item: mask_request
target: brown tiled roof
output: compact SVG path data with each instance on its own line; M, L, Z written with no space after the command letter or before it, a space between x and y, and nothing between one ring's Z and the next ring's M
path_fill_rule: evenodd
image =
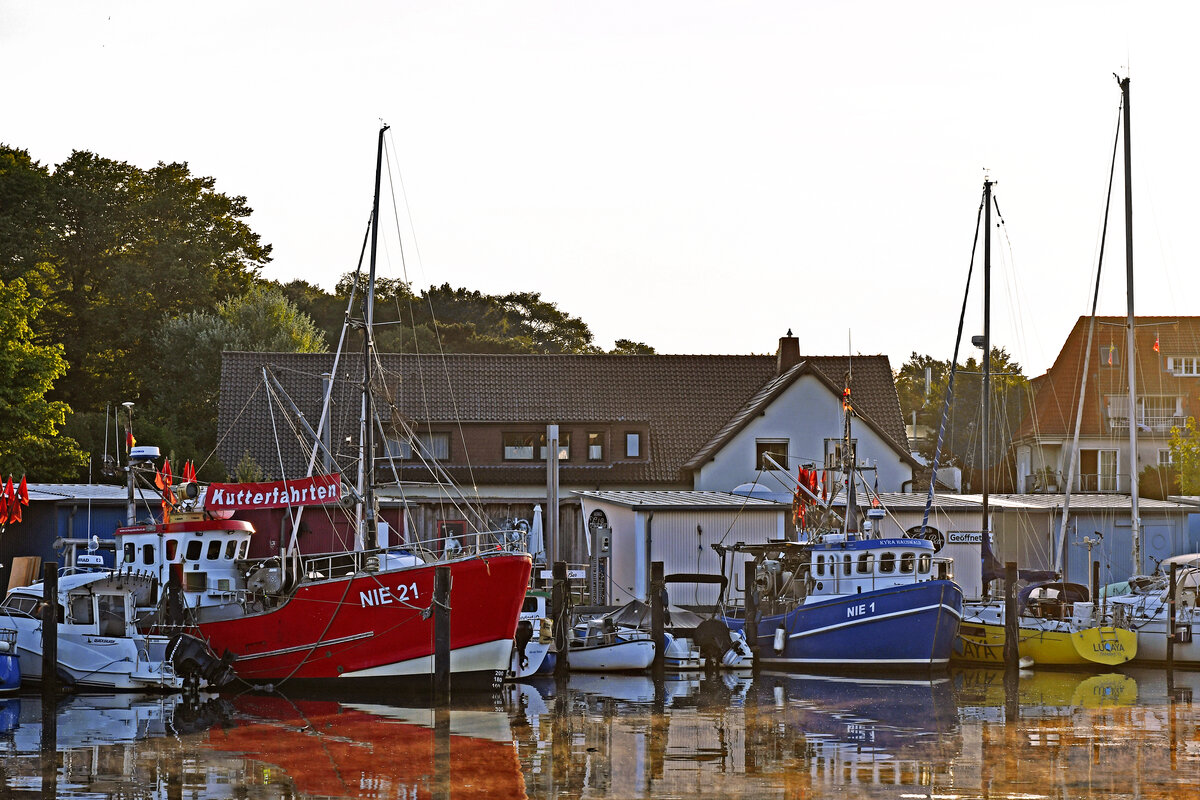
M516 425L627 422L648 429L647 460L619 460L599 466L571 463L561 465L561 484L691 486L681 467L746 405L757 392L776 377L775 356L641 355L439 355L383 354L379 357L395 413L422 423L507 423ZM308 462L294 437L281 430L278 453L262 379L263 366L268 366L314 427L320 415L322 374L331 371L334 355L227 352L223 356L218 431L218 455L231 471L247 451L270 476L277 476L281 457L287 474L301 474ZM854 357L854 393L856 400L887 434L908 451L901 414L887 356ZM454 479L488 483L538 484L545 481L544 463L488 465L448 465ZM360 379L335 382L332 442L357 441ZM805 360L836 384L841 384L847 363L846 357L809 357ZM361 376L361 354L342 355L342 375ZM283 426L283 415L276 414L276 427ZM416 469L400 477L417 478Z
M1139 396L1183 396L1183 414L1195 416L1200 410L1197 393L1200 388L1200 378L1176 376L1166 370L1167 357L1200 357L1200 317L1141 316L1135 318L1136 391ZM1032 381L1034 400L1029 411L1014 435L1014 442L1037 436L1069 436L1073 430L1080 390L1090 316L1081 316L1071 331L1054 363L1046 373ZM1105 422L1106 396L1127 392L1127 378L1125 317L1096 317L1080 435L1100 436L1109 434ZM1107 364L1106 354L1111 346L1115 355L1113 367ZM1157 336L1160 351L1153 350Z

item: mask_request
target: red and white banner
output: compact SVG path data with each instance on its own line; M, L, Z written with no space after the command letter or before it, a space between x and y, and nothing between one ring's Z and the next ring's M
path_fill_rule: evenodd
M208 486L204 501L204 508L210 511L252 509L266 509L337 503L343 497L339 473L276 482L225 484L215 483Z

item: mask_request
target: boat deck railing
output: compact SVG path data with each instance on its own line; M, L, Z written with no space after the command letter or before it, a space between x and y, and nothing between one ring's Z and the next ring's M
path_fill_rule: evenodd
M321 554L301 557L302 573L306 578L315 579L387 569L394 560L410 557L427 564L455 561L467 558L505 553L527 553L526 533L519 530L507 530L474 532L418 542L407 542L384 548L369 550Z

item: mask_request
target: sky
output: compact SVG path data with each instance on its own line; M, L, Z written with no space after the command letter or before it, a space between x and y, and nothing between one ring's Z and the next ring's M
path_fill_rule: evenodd
M1200 61L1194 54L1199 4L1083 2L624 2L410 2L36 2L0 0L0 74L6 75L0 139L51 168L78 148L143 167L181 160L254 208L248 223L274 251L264 276L284 281L300 278L328 289L355 266L370 213L377 132L384 121L396 201L385 188L379 273L421 286L446 283L491 293L531 290L587 323L603 349L624 337L679 354L772 353L790 328L806 354L885 353L896 369L913 351L947 359L952 354L984 175L992 177L1003 223L994 236L992 337L1034 376L1048 368L1076 318L1089 312L1119 99L1114 73L1131 76L1136 307L1139 314L1180 315L1199 312L1200 276L1186 247L1200 213L1195 181ZM1121 186L1117 184L1099 312L1123 316L1126 305ZM982 293L974 289L966 333L982 333Z

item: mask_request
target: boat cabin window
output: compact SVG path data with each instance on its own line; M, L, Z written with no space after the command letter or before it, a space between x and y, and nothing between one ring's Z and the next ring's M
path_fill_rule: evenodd
M166 561L171 562L175 561L178 554L178 539L171 538L173 539L167 539L165 543L165 557Z
M232 560L235 558L237 549L237 542L231 539L226 544L224 557L228 560Z
M71 624L84 625L89 625L94 624L94 613L91 595L75 595L70 597L69 604L70 611L69 620Z
M221 542L214 539L208 543L206 558L209 560L215 560L219 558L221 553Z
M33 616L39 603L38 598L22 596L11 595L3 601L3 608L10 613Z
M852 556L848 553L843 555L843 574L846 576L850 576L852 572Z
M248 557L249 539L247 539L241 542L240 551L240 558L244 559Z
M930 574L932 558L928 553L919 556L917 570L919 574Z
M538 597L534 596L528 596L524 599L521 611L526 613L538 611Z
M869 574L873 571L874 565L874 553L860 553L857 560L857 572L860 574Z
M912 573L914 571L916 558L915 554L911 552L906 552L901 555L900 564L900 572L906 574Z
M145 544L142 548L142 558L143 564L150 565L155 564L155 549L153 544Z
M825 555L818 555L814 571L815 576L823 576L825 569Z
M102 594L97 596L97 602L99 610L99 633L103 636L124 636L126 632L124 596L118 595L112 595Z
M895 563L896 557L894 552L885 552L880 555L879 566L879 572L883 574L889 574L895 572Z
M136 545L132 542L125 542L123 549L123 561L127 564L133 564L136 560Z
M185 555L186 560L191 561L196 561L200 559L202 545L200 540L193 540L188 542Z

